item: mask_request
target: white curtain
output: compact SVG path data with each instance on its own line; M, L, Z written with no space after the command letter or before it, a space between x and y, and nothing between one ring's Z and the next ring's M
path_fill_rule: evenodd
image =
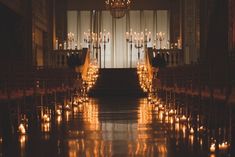
M82 11L78 12L78 15L79 23L77 24L78 28L78 32L79 32L78 36L79 42L82 47L88 47L88 44L86 43L84 43L84 32L87 32L89 28L89 30L91 30L90 26L90 22L91 12L89 11Z
M74 42L72 43L78 43L78 33L77 24L80 23L76 20L78 20L77 16L78 12L76 11L68 11L67 14L68 19L67 20L67 28L68 32L67 30L68 34L69 32L74 33ZM72 45L73 50L75 45L76 44L70 45L70 44L69 42L67 46L67 47L71 48Z
M130 29L132 29L134 33L135 32L141 32L141 18L140 18L141 16L140 11L130 11ZM134 44L133 43L132 50L132 67L135 67L138 60L138 49L136 49ZM140 52L143 52L143 49L140 49Z
M167 10L158 10L157 13L157 31L155 32L163 32L165 33L165 37L163 38L165 38L161 43L161 48L169 48L169 44L166 42L169 41L170 34L169 30L170 28L169 19L170 19L168 14L169 14ZM157 48L160 48L160 45L159 40L156 44Z
M151 32L151 38L153 39L151 39L153 42L154 38L153 40L154 34L153 35L154 31L154 11L143 11L143 18L142 31L144 31L144 29L148 29L146 30ZM147 47L152 47L152 42L148 42Z
M102 15L101 20L102 20L101 27L101 31L102 31L106 30L104 31L109 32L111 33L110 38L110 39L109 43L106 44L105 55L105 59L104 56L104 45L101 46L101 50L102 54L101 52L102 63L101 63L103 68L104 66L104 60L105 62L105 68L112 68L114 67L112 63L113 63L113 53L110 52L112 52L113 38L111 31L112 33L112 17L109 12L110 11L102 11Z
M77 48L87 47L89 46L85 43L84 42L84 32L87 32L90 27L90 19L91 15L90 11L80 11L82 12L76 11L67 11L67 30L68 34L70 32L74 33L74 43L79 47Z
M131 54L130 44L127 43L125 37L125 33L131 29L135 32L143 32L146 30L151 32L151 42L147 43L147 47L152 47L154 41L159 49L159 41L155 41L156 33L159 32L165 32L165 37L161 44L163 48L168 48L167 40L168 42L170 35L169 29L170 25L169 20L169 12L166 10L145 10L141 11L137 10L135 11L129 11L126 16L120 19L116 19L112 17L108 11L99 11L99 17L94 18L94 11L68 11L68 32L71 32L75 34L75 41L79 48L88 46L84 41L84 32L88 32L88 29L92 30L97 26L97 30L103 31L110 32L110 41L106 44L105 55L104 54L104 45L101 45L101 68L112 68L129 68L131 63L131 67L135 67L138 60L138 51L133 44ZM140 49L141 54L140 58L143 59L144 57L144 48ZM98 19L95 27L93 20ZM132 60L132 62L129 61Z
M120 19L112 19L114 20L113 24L115 28L115 30L113 30L114 34L114 43L115 47L114 52L114 67L117 68L124 68L128 66L127 63L127 58L126 43L125 35L126 29L126 17L124 17Z

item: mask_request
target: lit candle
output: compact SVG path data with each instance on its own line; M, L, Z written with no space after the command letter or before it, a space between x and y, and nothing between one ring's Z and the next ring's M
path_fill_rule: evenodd
M49 118L48 114L44 114L42 118L43 121L46 122L50 122L50 116Z
M224 143L219 144L219 150L226 150L228 147L228 143L226 142L222 142Z
M60 42L59 47L60 51L62 48L62 44Z
M68 49L67 48L67 45L65 40L64 42L64 50Z
M212 143L210 147L210 152L213 153L215 152L215 143Z
M190 130L190 134L193 134L194 133L194 129L192 127Z
M56 39L55 50L58 50L58 39Z
M129 37L129 32L126 32L126 38L128 41Z
M184 115L183 115L180 120L183 122L186 122L187 120L186 116Z
M25 126L21 123L18 128L20 133L23 134L27 133L26 132Z
M109 31L107 35L108 39L108 43L110 38L110 33Z

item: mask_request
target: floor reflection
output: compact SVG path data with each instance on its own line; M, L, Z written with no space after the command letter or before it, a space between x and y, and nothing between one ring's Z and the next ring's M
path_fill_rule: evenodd
M18 146L12 145L11 151L17 152L15 156L23 157L27 156L44 157L99 157L194 157L216 157L229 156L230 140L231 140L228 123L213 124L214 120L208 119L209 115L202 112L187 111L186 113L184 106L178 106L165 104L162 100L156 98L150 99L108 98L110 99L86 99L82 100L78 97L72 101L68 101L65 105L57 104L53 106L41 106L36 108L36 123L29 118L28 113L22 111L19 117L19 123L17 128ZM0 156L2 156L4 139L2 136L2 131L0 131ZM221 114L217 109L216 113Z
M148 103L147 99L135 100L130 100L127 104L125 100L117 99L111 99L109 100L91 100L79 107L79 113L70 121L77 121L82 120L81 130L79 131L73 128L69 129L68 142L69 156L72 157L79 156L94 157L103 156L107 157L116 156L135 156L152 157L157 155L163 157L167 156L167 138L165 132L165 127L161 125L154 117L154 106Z

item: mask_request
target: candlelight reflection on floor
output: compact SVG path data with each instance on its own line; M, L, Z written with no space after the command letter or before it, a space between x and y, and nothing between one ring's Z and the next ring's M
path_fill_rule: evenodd
M33 122L29 120L28 114L24 111L19 117L21 117L17 128L17 132L19 147L12 147L12 149L19 153L16 155L22 157L28 156L43 157L51 156L57 157L75 157L79 156L90 157L109 157L113 156L122 157L136 156L141 157L152 157L156 156L163 157L186 157L190 156L195 157L212 157L229 156L229 151L231 138L229 133L230 128L226 123L222 123L217 127L213 127L212 123L204 113L198 113L189 110L186 112L185 106L169 105L157 97L150 97L141 99L121 98L106 98L98 99L75 97L72 101L68 101L63 105L57 104L53 107L45 105L37 107L37 123L30 132L30 126ZM4 139L0 131L0 152L2 157Z

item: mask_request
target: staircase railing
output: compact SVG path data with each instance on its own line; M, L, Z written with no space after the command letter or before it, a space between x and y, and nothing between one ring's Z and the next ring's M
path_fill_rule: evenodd
M63 68L67 68L68 66L68 55L71 54L82 54L83 52L83 50L81 49L71 50L67 49L69 50L53 50L49 55L49 59L48 66L50 67Z
M85 79L87 74L90 62L90 50L88 49L84 49L82 56L82 60L81 63L83 63L79 66L75 67L75 71L81 74L83 80L84 79Z
M146 53L146 58L145 63L147 67L148 75L150 80L152 80L153 76L153 72L152 63L153 56L151 52L150 54L150 52L147 48Z

